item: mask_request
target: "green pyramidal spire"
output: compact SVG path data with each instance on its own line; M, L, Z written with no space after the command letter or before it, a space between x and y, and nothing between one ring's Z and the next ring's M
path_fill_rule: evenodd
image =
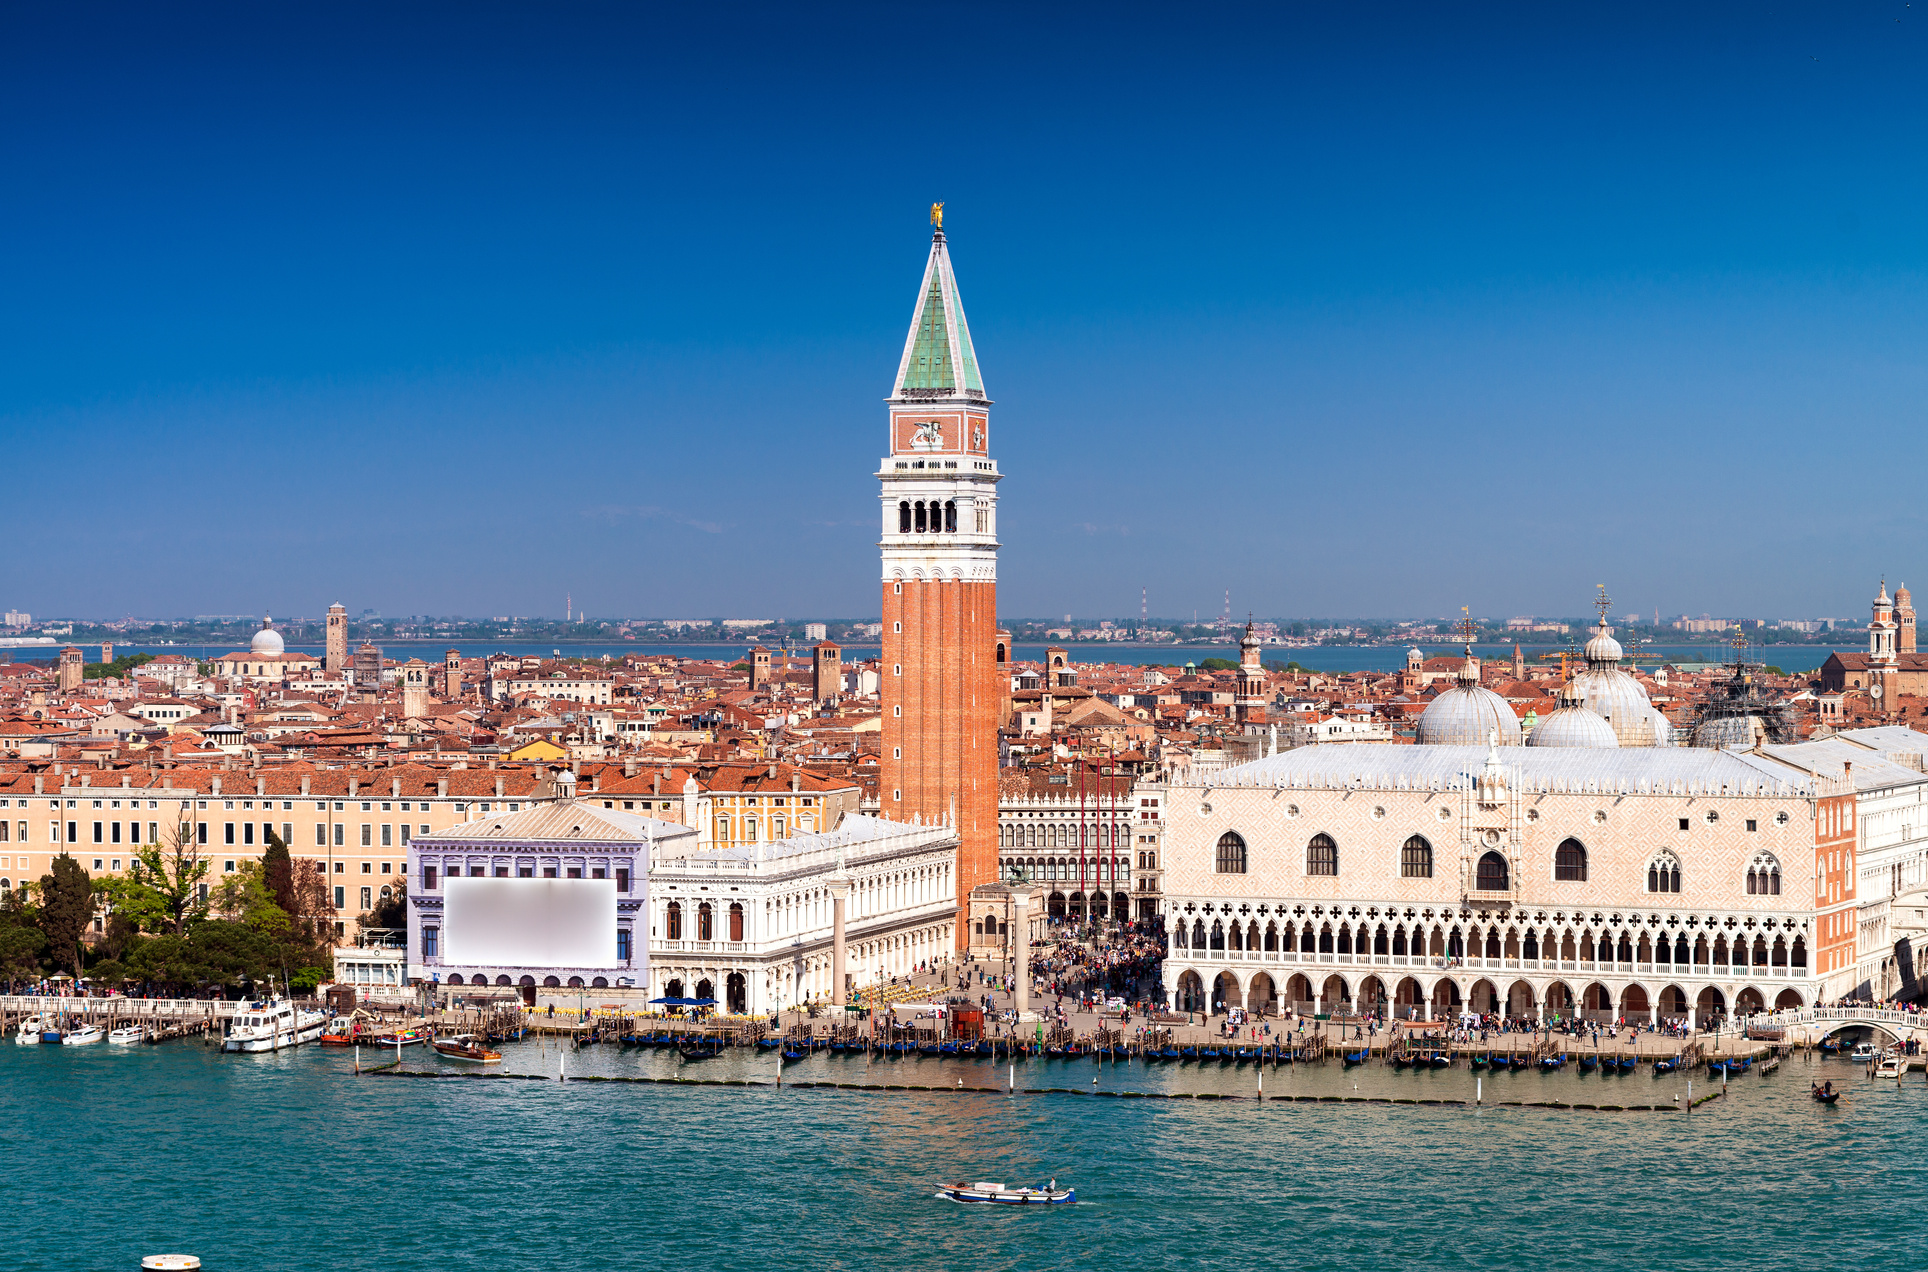
M892 396L919 398L961 397L985 399L984 389L942 229L934 233L931 251Z

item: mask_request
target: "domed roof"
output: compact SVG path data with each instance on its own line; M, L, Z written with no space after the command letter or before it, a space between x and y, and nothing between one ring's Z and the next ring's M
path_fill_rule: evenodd
M1493 731L1498 730L1500 745L1519 745L1521 741L1520 724L1510 705L1499 695L1462 676L1459 686L1438 695L1423 711L1417 725L1416 742L1421 745L1489 745Z
M1573 688L1568 685L1560 694L1558 708L1537 724L1526 744L1537 747L1568 747L1617 748L1620 744L1619 739L1611 725L1601 716L1586 708Z
M1612 629L1606 625L1604 619L1595 627L1593 635L1584 648L1584 655L1589 663L1608 663L1617 664L1624 655L1623 647L1612 637Z
M273 629L271 617L264 617L262 626L252 638L250 648L252 654L263 656L277 656L282 654L285 648L282 636Z

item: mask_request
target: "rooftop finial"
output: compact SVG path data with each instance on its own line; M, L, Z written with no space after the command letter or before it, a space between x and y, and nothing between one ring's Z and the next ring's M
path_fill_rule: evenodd
M943 213L944 203L940 201L932 203L930 211L930 220L934 229L941 233L943 226Z

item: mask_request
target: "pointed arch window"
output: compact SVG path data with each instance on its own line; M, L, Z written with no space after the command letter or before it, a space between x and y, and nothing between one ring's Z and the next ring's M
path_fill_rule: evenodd
M1510 871L1506 858L1496 850L1485 853L1478 861L1476 876L1476 889L1482 891L1510 891Z
M1555 854L1555 879L1562 881L1585 881L1587 877L1587 856L1585 848L1577 839L1567 838L1560 843Z
M1650 861L1647 879L1647 891L1651 893L1679 893L1681 889L1681 874L1679 861L1670 853L1661 853Z
M1407 878L1430 878L1433 874L1433 851L1429 841L1422 836L1413 835L1403 844L1401 858L1401 875Z
M1748 868L1746 879L1746 893L1750 895L1781 895L1781 874L1777 860L1772 854L1763 852L1755 855Z
M1307 846L1306 873L1311 876L1337 876L1337 853L1336 842L1327 834L1321 833L1312 837Z
M1243 874L1247 872L1247 850L1245 841L1237 832L1227 831L1217 840L1215 868L1218 874Z

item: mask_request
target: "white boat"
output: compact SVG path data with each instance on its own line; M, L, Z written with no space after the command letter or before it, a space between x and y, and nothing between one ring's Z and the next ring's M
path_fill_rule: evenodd
M1850 1056L1851 1061L1866 1063L1872 1063L1878 1058L1879 1053L1873 1044L1868 1042L1855 1044Z
M106 1032L99 1025L84 1024L64 1034L61 1045L76 1046L98 1044L106 1038Z
M942 1188L939 1195L955 1201L1021 1205L1026 1204L1066 1204L1076 1202L1075 1189L1056 1189L1054 1178L1045 1188L1010 1188L1001 1183L985 1182L948 1184Z
M1903 1072L1903 1061L1899 1057L1891 1055L1882 1058L1875 1069L1873 1076L1879 1078L1901 1079Z
M251 1003L234 1017L222 1048L223 1052L240 1053L270 1052L317 1040L326 1024L326 1015L319 1011L299 1009L278 995L272 999Z
M40 1035L44 1026L41 1017L34 1016L24 1019L19 1025L15 1040L18 1045L39 1045L41 1041Z
M129 1025L112 1030L108 1035L107 1041L111 1045L135 1045L141 1043L144 1039L144 1029L140 1026Z

